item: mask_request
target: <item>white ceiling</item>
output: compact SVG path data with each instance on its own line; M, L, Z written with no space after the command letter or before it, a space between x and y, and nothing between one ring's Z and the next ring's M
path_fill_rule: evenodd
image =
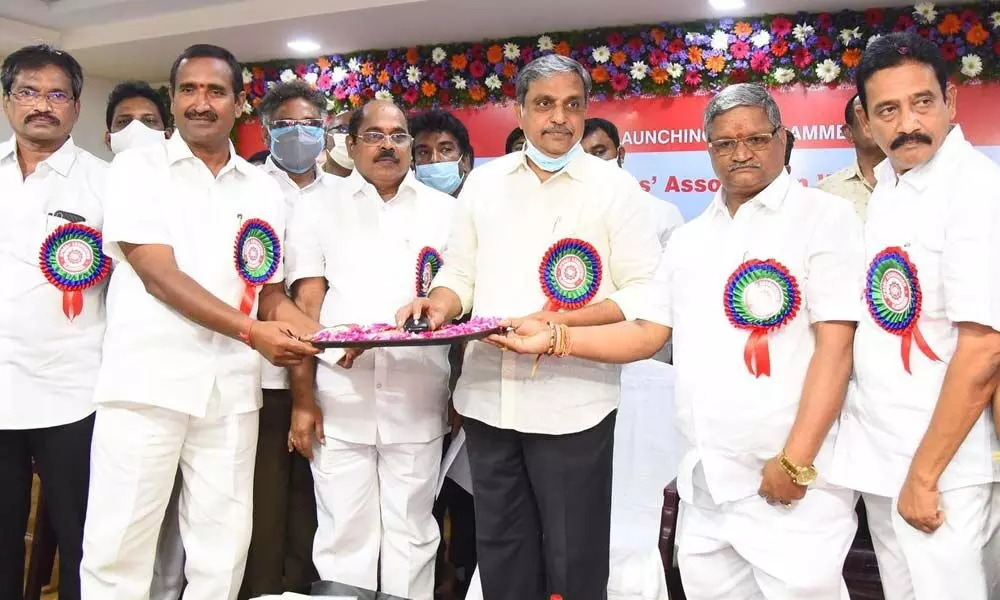
M550 31L665 21L677 22L721 16L705 0L229 0L0 0L0 53L41 40L49 41L72 53L89 73L114 79L134 78L165 81L174 56L192 43L211 43L226 46L243 62L293 57L286 44L290 39L309 38L321 44L320 54L534 34ZM886 0L747 0L747 7L740 14L833 10L881 5L905 5L913 2Z

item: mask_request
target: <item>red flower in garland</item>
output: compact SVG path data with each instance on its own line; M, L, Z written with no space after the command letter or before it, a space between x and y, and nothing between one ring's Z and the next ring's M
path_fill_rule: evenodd
M960 17L964 25L965 24L975 24L980 23L979 17L974 11L969 9L964 9L961 14Z
M779 58L784 56L788 51L788 46L787 42L783 39L779 39L771 44L771 52L775 57Z
M746 83L749 79L749 74L747 70L742 68L734 68L730 74L730 83Z
M675 54L683 51L686 49L686 45L683 39L679 38L673 39L668 46L668 53Z
M472 63L469 67L469 72L472 77L479 79L483 77L485 73L486 69L485 65L481 61L477 60Z
M782 37L786 36L791 32L793 27L791 22L788 18L781 16L774 18L771 23L771 33L778 37Z
M994 43L993 48L994 53L999 56L1000 56L1000 40L998 40L998 41Z
M701 82L701 74L696 71L688 71L685 77L685 83L690 86L694 87L699 85Z
M473 59L480 60L484 57L484 45L480 43L475 43L470 46L470 54Z
M362 90L362 95L365 98L370 100L370 99L374 98L375 92L373 88L369 87L365 87L363 91Z
M946 61L950 62L956 60L958 53L957 47L955 43L951 42L945 42L940 45L939 49L942 56Z
M882 24L884 20L885 14L883 9L876 8L873 8L865 10L865 22L870 27L874 27Z
M655 48L650 51L649 56L649 62L652 67L662 66L666 62L668 58L667 54L662 50L658 48Z
M624 38L621 33L615 32L608 35L607 38L608 45L612 48L616 48L621 46L624 42Z
M440 103L444 105L450 104L451 99L450 94L447 90L443 89L439 92L438 98Z
M813 59L812 55L806 47L798 47L793 53L793 62L797 68L804 69L812 63Z
M637 37L632 37L628 43L628 47L631 51L635 52L639 52L644 48L644 43L641 38Z
M305 64L300 64L295 66L294 71L298 77L302 78L307 72L307 68Z
M521 58L522 62L527 63L531 62L533 58L533 51L534 51L533 47L525 45L521 50Z
M833 25L833 19L830 13L824 12L817 15L817 25L819 29L830 29Z
M403 98L405 102L412 105L412 104L416 103L419 98L419 94L418 90L414 87L408 89L403 93Z
M755 51L751 58L750 63L751 68L754 72L761 73L765 73L769 71L772 65L772 59L765 50Z
M816 43L816 50L823 52L827 52L831 51L833 46L832 41L828 36L823 35L818 37Z
M514 98L516 94L516 88L514 84L510 81L506 81L501 85L501 90L504 95L510 98Z
M628 86L628 77L623 73L618 73L612 77L611 83L611 87L617 92L621 92L625 90Z
M910 14L903 12L898 18L895 26L893 31L902 31L907 29L911 27L916 23Z

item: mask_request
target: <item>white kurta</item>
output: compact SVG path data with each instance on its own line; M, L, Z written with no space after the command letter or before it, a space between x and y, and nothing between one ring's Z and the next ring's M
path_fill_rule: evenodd
M815 461L821 477L792 508L773 507L757 496L763 465L782 450L799 407L802 388L815 345L812 324L827 321L856 321L859 317L858 292L861 280L863 247L860 221L847 201L817 190L805 188L782 172L770 185L731 216L720 192L704 213L671 235L654 283L656 310L639 317L673 327L677 380L675 394L679 427L689 448L681 463L677 486L684 505L678 533L679 561L689 598L749 598L761 593L771 598L826 600L843 597L841 568L855 531L854 492L831 485L827 477L837 427L833 427ZM802 301L797 313L780 328L768 334L770 376L754 377L743 360L750 333L731 325L724 306L724 293L730 276L749 259L778 261L795 280ZM747 296L760 307L777 298Z
M135 599L148 595L158 534L178 468L183 480L179 503L180 529L187 557L187 600L222 600L235 598L241 582L250 538L253 470L260 396L260 356L243 343L199 327L147 293L141 280L122 255L117 242L170 245L181 270L228 305L238 308L245 290L232 258L237 235L246 220L256 218L271 224L280 240L284 231L284 201L276 182L230 150L231 159L216 178L191 152L179 133L164 144L118 154L109 172L106 202L105 251L120 261L109 288L108 326L96 393L98 408L93 441L91 484L81 572L83 597L89 600ZM284 276L280 265L268 283L280 283Z
M955 126L931 161L898 177L887 159L876 168L877 184L869 203L865 234L868 265L887 247L901 247L915 267L923 300L917 324L923 339L941 361L930 360L914 341L910 349L910 374L904 369L901 353L902 339L881 329L868 311L860 319L855 345L855 377L850 384L837 445L833 476L836 482L864 493L866 503L884 508L868 514L876 549L891 578L882 577L885 589L899 598L973 600L986 598L981 549L990 527L984 494L970 489L996 482L992 452L997 450L997 439L988 411L981 416L940 478L939 486L947 522L963 520L962 515L976 515L971 525L949 535L947 526L930 536L905 529L909 526L896 518L895 502L914 454L930 422L958 337L957 322L970 322L996 327L996 311L1000 298L989 276L1000 262L996 251L997 213L1000 208L1000 168L966 141L959 126ZM934 583L918 575L929 568L950 575ZM909 574L892 581L891 573Z
M449 366L446 346L374 349L361 355L350 370L319 360L317 368L318 400L324 416L325 444L316 448L312 466L318 506L318 527L312 554L320 577L373 589L380 580L382 592L406 598L432 598L439 533L432 510L441 457L442 436L446 433ZM324 278L328 286L319 318L324 325L394 323L396 310L417 295L418 260L424 247L443 254L457 201L420 183L409 171L394 198L386 200L356 171L340 182L331 198L302 197L289 227L288 282L309 278Z

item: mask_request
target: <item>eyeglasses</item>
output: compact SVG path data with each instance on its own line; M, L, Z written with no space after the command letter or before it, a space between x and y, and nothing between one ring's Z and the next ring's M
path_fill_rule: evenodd
M368 131L358 135L358 137L364 144L373 146L382 144L387 139L394 145L398 147L403 147L407 146L411 143L413 138L409 134L400 132L389 134L377 131Z
M752 135L739 138L725 139L721 139L709 142L709 146L713 150L720 156L726 156L734 153L741 142L745 144L748 149L752 151L761 151L765 150L773 139L780 127L776 127L771 132Z
M435 149L427 146L420 146L414 150L414 158L418 164L427 164L433 162L435 158L435 154L441 159L445 161L454 162L460 160L463 154L459 148L447 146L442 148Z
M299 125L309 127L323 127L323 119L283 119L281 120L276 120L271 122L270 128L274 129L292 127Z
M67 104L74 99L72 95L62 91L52 91L44 93L28 88L21 88L9 94L18 104L25 105L35 105L39 99L43 98L52 106L62 106Z
M333 125L328 128L327 131L328 134L349 134L349 126L346 124L341 124L339 125Z

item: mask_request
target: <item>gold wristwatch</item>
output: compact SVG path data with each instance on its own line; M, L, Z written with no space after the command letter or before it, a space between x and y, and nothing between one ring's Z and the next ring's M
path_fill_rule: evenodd
M804 467L798 466L791 462L783 450L777 457L780 466L791 478L796 485L803 486L811 485L816 480L818 473L815 467L811 465Z

